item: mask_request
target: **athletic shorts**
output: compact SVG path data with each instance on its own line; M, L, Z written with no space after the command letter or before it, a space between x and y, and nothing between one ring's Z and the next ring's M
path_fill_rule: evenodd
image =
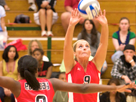
M39 14L39 12L35 13L34 14L34 20L37 25L40 25ZM58 17L58 13L54 12L53 13L53 17L52 24L53 24L57 21Z

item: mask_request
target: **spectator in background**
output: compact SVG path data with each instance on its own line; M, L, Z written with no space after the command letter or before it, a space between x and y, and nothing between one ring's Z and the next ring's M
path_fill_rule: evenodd
M35 4L35 0L28 0L28 2L30 5L29 9L27 10L31 11L35 11L36 13L37 9L37 8Z
M134 45L127 44L124 49L123 51L123 55L121 56L120 57L114 64L113 69L112 67L111 75L112 77L120 79L121 84L128 83L129 83L136 80L136 62L135 49Z
M112 91L103 93L102 94L100 97L100 102L126 102L126 96L123 94L119 92L115 91ZM118 79L113 78L109 80L107 85L117 86L120 85L120 84ZM130 100L130 102L131 102L131 101Z
M6 47L3 53L2 57L3 59L0 63L0 76L5 76L13 78L14 80L18 80L18 73L17 69L18 65L17 62L18 64L18 56L19 58L18 53L15 47L16 46L11 45L7 46L9 47ZM11 101L14 102L15 102L14 97L10 90L9 89L0 87L0 98L2 101L3 102L4 102L4 96L6 96L11 97Z
M65 31L67 31L68 25L69 23L72 10L75 10L73 9L78 8L78 4L80 0L65 0L65 3L64 4L66 12L62 13L61 18L61 22L63 27ZM96 27L97 29L99 26L98 20L97 22L94 18L93 20ZM79 24L83 24L83 23L85 19L83 17L79 22Z
M53 102L68 102L68 93L67 92L57 91L56 90L53 100ZM66 82L66 77L65 72L60 72L59 77L58 75L58 79L62 80L62 81Z
M5 18L6 14L4 9L1 5L0 7L0 31L4 31L2 32L6 31L5 22Z
M100 42L100 34L96 29L93 21L91 20L86 19L83 24L83 27L81 33L79 33L77 38L78 40L83 39L87 41L89 43L91 51L91 55L94 56L95 56L97 50Z
M111 60L112 58L112 60L114 64L116 60L122 55L123 55L123 52L122 52L124 48L126 45L126 44L130 44L134 45L135 43L135 33L131 32L130 29L130 22L128 18L124 17L123 16L120 20L119 25L119 30L117 32L113 33L112 37L112 41L115 48L116 52L113 54Z
M0 50L4 50L4 46L5 47L7 42L8 36L6 29L5 22L5 16L6 16L4 8L0 5Z
M36 40L31 40L28 45L28 55L31 55L32 57L32 52L37 48L44 49L42 47L42 43L41 45L40 41ZM44 54L43 56L43 61L49 62L47 61L49 61L48 56L47 58Z
M64 4L66 12L62 13L61 18L61 22L64 29L66 31L68 27L69 23L72 10L73 10L78 7L78 4L80 0L65 0L65 3ZM82 18L79 22L81 25L84 21L84 18Z
M136 102L136 96L135 98L136 94L134 95L132 96L133 95L128 95L126 99L127 101L128 102ZM136 90L134 91L136 92Z
M36 2L38 6L38 12L36 13L34 13L34 19L36 23L37 24L41 26L41 31L42 29L41 34L41 36L53 36L53 34L51 30L52 24L53 24L57 21L58 17L58 15L55 10L54 7L56 3L56 0L46 0L48 1L40 0L36 0ZM47 27L47 31L46 32L45 27Z
M91 58L93 56L94 57L98 48L100 41L100 34L96 29L93 21L91 20L86 19L83 24L83 28L81 32L82 33L79 33L77 38L78 40L83 39L87 41L89 43L91 51ZM101 74L103 74L107 68L107 62L105 61L101 70ZM91 59L92 61L92 58Z
M10 9L6 3L5 0L0 0L0 5L3 6L6 11L9 11Z
M51 62L46 62L42 60L44 53L45 52L41 49L37 48L33 51L32 55L38 62L38 77L46 77L44 78L49 79L51 77L52 71L52 66L53 66Z

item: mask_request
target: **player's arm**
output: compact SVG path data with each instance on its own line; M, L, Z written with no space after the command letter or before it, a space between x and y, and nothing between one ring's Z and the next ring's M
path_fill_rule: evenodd
M17 81L16 81L12 78L8 77L0 76L0 86L8 89L12 91L12 92L17 98L19 96L21 89L20 83Z
M70 72L71 70L74 66L76 62L75 63L74 57L74 53L72 45L72 40L74 31L76 24L80 21L81 17L80 19L79 14L76 8L73 12L72 10L72 12L68 28L66 34L64 44L64 49L63 54L64 64L66 69L66 73Z
M54 79L50 79L51 82L55 91L57 90L69 92L82 93L93 93L107 91L115 91L124 92L122 91L128 92L132 92L129 90L125 88L135 88L136 86L136 85L133 84L135 83L133 83L126 85L114 86L106 85L92 84L77 84L64 82L58 79L52 78Z
M106 15L106 11L104 9L103 15L101 11L100 10L100 15L97 15L99 16L94 19L97 20L101 25L101 32L100 43L95 56L94 57L92 61L94 62L98 70L100 71L104 62L106 58L108 43L108 37L109 33L107 20L105 16Z

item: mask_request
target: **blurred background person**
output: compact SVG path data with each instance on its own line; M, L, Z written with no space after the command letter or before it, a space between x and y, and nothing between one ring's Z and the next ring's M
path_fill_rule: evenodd
M53 102L68 102L68 92L56 91L53 99ZM60 72L59 76L58 74L58 79L62 80L62 81L66 82L66 77L65 72Z
M115 91L112 91L103 93L102 94L100 97L100 102L126 102L126 96L123 94L119 92ZM117 86L120 85L119 80L114 78L113 78L109 80L107 85Z
M126 17L122 17L119 22L119 30L114 33L113 33L112 37L112 41L116 51L112 56L111 58L114 64L120 56L123 55L123 51L125 46L127 45L125 44L130 44L134 45L135 44L135 40L136 38L135 33L130 31L130 22L128 18Z

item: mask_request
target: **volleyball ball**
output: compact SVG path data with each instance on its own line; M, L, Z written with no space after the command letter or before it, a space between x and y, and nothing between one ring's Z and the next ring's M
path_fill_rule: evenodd
M92 19L99 14L100 9L100 5L98 1L96 0L80 0L79 4L78 5L78 10L81 16L86 19Z

